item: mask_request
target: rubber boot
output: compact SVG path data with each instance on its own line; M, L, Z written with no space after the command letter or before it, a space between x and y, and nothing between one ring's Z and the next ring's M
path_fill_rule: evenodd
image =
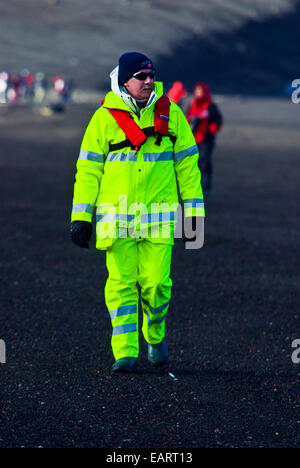
M134 372L135 369L137 364L137 358L133 357L123 357L125 358L121 358L114 362L112 369L113 372L119 372L130 373Z
M160 343L156 344L148 344L148 359L152 365L157 366L162 366L168 362L168 349L165 337Z

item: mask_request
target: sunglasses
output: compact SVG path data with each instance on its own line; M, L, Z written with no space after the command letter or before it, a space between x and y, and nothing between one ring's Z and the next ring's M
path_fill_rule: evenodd
M139 72L133 75L133 79L134 78L141 81L145 81L148 77L152 79L156 78L155 77L155 73L152 71L148 72Z

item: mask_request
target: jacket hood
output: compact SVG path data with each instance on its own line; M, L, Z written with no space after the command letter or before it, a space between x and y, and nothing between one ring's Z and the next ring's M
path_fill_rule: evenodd
M110 73L111 83L111 89L114 94L121 98L124 103L132 110L137 114L141 113L138 105L136 100L127 92L125 86L119 85L118 76L118 66ZM153 103L163 94L163 87L161 82L155 82L155 87L150 96L147 102L146 107L150 106Z
M211 102L211 91L209 85L203 82L197 82L194 87L194 99L198 101L200 103L206 103ZM197 98L195 95L195 92L197 88L202 88L202 90L203 94L201 98Z
M179 81L175 81L177 82L174 82L168 93L170 100L176 103L177 103L182 99L188 95L187 91L184 87L183 83Z

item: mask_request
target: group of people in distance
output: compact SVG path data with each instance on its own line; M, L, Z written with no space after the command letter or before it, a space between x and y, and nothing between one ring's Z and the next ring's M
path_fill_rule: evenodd
M48 91L53 90L55 94L60 100L62 105L66 105L69 101L74 87L73 81L58 75L49 80L44 72L31 73L28 69L24 69L19 73L12 73L6 70L0 72L0 104L6 104L22 102L31 102L37 105L43 105Z

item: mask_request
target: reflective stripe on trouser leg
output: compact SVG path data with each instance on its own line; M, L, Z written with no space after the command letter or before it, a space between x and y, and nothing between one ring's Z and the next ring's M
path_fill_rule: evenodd
M113 354L116 360L126 356L138 357L139 351L138 320L138 292L136 287L137 279L137 264L138 254L137 245L135 239L128 238L118 239L106 252L106 263L109 275L105 287L105 299L107 307L109 311L112 325L112 335L111 342Z
M147 240L138 243L139 251L139 274L138 279L141 286L141 299L143 310L143 325L142 329L145 340L149 343L153 344L161 342L165 335L165 322L171 297L171 293L172 281L170 277L170 273L172 250L172 245L153 243Z

